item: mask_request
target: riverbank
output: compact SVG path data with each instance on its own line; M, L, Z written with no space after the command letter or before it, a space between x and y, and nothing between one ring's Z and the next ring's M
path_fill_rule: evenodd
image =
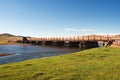
M9 43L5 41L0 41L0 45L4 45Z
M29 44L25 44L14 42L1 41L0 40L0 45L31 45Z
M64 55L60 56L52 57L47 58L49 57L38 59L34 59L21 62L9 64L4 65L0 65L0 79L5 80L119 80L120 78L119 73L120 75L120 49L118 48L95 48L93 49L85 50L83 51L71 54Z

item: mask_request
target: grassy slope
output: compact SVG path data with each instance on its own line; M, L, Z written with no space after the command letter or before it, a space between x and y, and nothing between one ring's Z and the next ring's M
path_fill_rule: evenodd
M36 59L26 61L15 63L3 65L0 65L0 79L5 80L119 80L120 78L120 49L118 48L102 48L96 49L97 48L93 49L87 50L80 52L59 56L46 58Z
M6 35L4 35L0 34L0 45L2 45L12 43L16 40L21 40L23 38L19 36ZM7 42L10 41L12 42Z

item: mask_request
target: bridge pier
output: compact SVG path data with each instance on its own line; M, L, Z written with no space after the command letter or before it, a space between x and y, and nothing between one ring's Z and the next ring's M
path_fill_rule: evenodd
M31 43L32 45L36 45L37 43L37 41L32 40Z
M69 41L65 41L64 44L65 47L69 47Z
M50 46L53 45L53 41L45 41L44 45Z
M54 46L64 46L64 41L53 41L52 44Z
M96 41L85 41L85 48L87 49L92 48L99 47L98 42Z
M27 43L28 42L27 37L23 37L22 42L23 43Z
M75 42L69 42L69 47L77 47L82 49L86 49L98 47L98 42L96 41L80 41L82 42L77 41Z
M70 40L69 45L69 47L78 47L79 49L79 43L81 42L71 42Z
M66 42L62 41L57 41L56 44L56 46L64 46L64 43Z
M39 45L43 45L43 41L38 41L37 44Z
M85 46L85 41L81 41L80 43L79 41L79 48L84 49L86 45Z

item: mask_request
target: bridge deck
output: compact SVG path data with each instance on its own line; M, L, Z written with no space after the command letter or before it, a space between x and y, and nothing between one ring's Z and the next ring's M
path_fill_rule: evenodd
M111 40L113 39L109 37L97 36L79 36L75 37L57 37L43 38L26 38L30 41L106 41Z

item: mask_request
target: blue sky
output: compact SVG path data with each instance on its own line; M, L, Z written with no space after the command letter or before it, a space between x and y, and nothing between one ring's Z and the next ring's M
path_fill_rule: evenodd
M9 33L17 35L32 36L42 37L53 36L75 36L89 34L116 34L120 33L120 0L0 0L0 33Z

